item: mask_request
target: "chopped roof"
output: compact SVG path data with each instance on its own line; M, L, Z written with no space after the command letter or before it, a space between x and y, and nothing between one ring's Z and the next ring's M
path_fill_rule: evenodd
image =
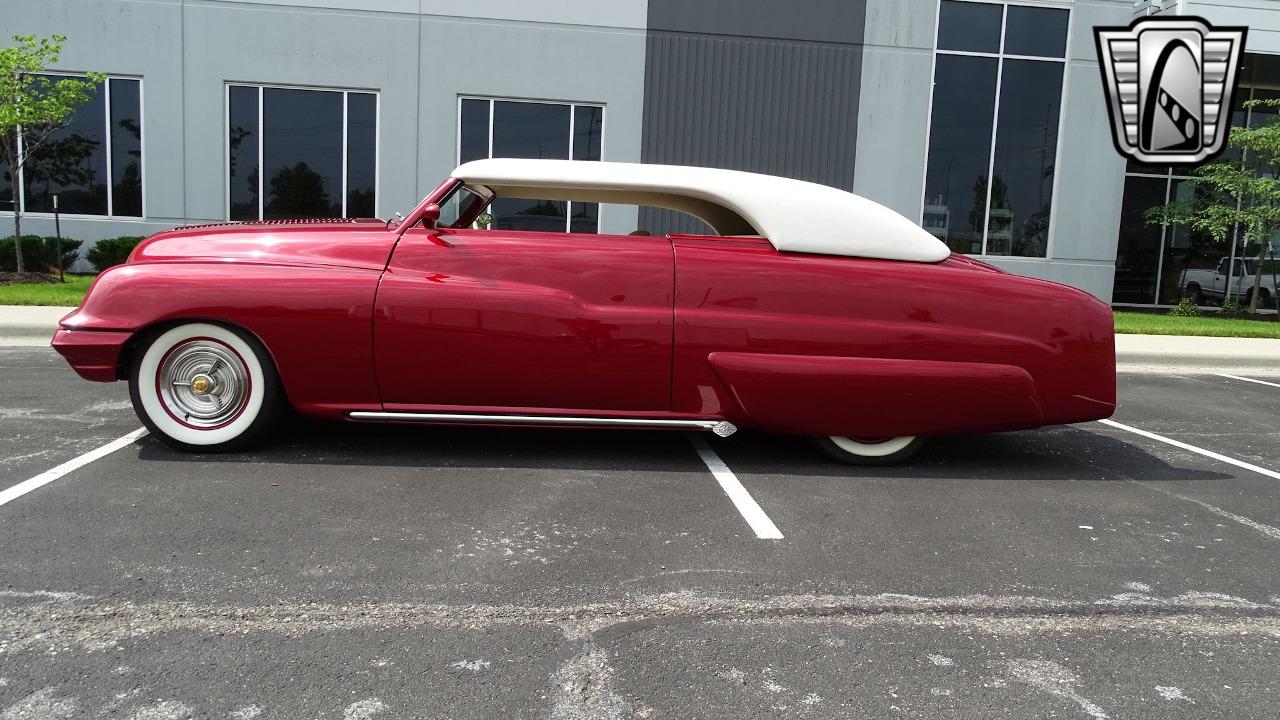
M473 161L459 166L451 175L469 184L485 186L499 196L535 199L559 199L654 206L680 210L703 220L720 234L758 234L767 238L777 250L935 263L951 255L946 245L912 221L886 207L861 196L824 185L755 173L698 167L613 162L498 158Z

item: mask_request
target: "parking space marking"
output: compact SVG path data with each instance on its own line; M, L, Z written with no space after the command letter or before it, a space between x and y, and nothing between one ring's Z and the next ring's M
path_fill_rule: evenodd
M701 436L690 434L689 439L699 456L759 539L782 539L783 535L729 468Z
M1223 377L1248 382L1280 388L1280 383L1276 383L1234 375L1221 373L1214 373L1215 375Z
M1271 470L1239 460L1202 448L1178 441L1164 436L1107 419L1102 419L1100 423L1149 438L1223 462L1275 479L1280 480L1280 472Z
M1273 539L1280 540L1280 528L1264 524L1195 498L1180 494L1146 482L1139 482L1145 487L1162 492L1172 497L1199 505L1210 512L1251 528Z
M71 472L130 444L147 433L145 427L139 429L55 467L25 481L0 492L0 507L18 498L62 477Z

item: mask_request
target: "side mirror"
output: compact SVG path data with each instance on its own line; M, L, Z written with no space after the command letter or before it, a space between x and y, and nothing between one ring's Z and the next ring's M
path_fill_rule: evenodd
M433 203L428 205L424 209L421 217L421 221L424 228L429 229L435 229L441 213L441 209L439 205Z

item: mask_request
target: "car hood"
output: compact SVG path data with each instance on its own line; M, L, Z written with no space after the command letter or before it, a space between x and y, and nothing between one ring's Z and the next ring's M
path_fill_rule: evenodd
M242 262L259 264L322 265L382 270L398 235L386 230L381 220L336 219L332 220L301 220L236 223L183 227L155 234L138 245L130 256L129 262Z

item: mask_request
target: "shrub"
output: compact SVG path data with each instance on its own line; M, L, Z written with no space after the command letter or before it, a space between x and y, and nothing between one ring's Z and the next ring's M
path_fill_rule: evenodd
M100 240L87 251L86 257L100 272L115 265L123 264L127 259L130 253L144 238L140 236L123 236Z
M25 269L34 272L58 273L57 238L32 235L22 235L22 250ZM16 258L14 250L14 236L0 237L0 272L16 272ZM62 267L67 268L77 259L81 241L62 238Z
M1241 317L1245 315L1245 311L1236 298L1232 297L1225 300L1221 307L1221 315L1225 317Z
M1201 313L1199 307L1189 298L1183 296L1177 305L1171 309L1168 314L1171 316L1199 316Z

